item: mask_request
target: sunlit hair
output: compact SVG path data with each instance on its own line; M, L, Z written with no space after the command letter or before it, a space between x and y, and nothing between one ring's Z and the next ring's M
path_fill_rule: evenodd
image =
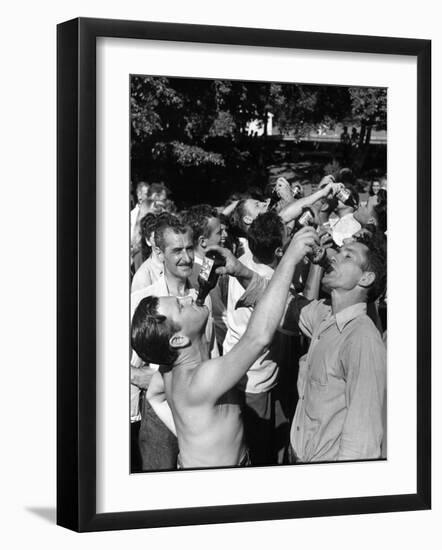
M260 263L269 264L273 262L275 255L275 250L283 245L283 236L284 226L282 221L276 212L267 212L257 216L250 226L248 233L248 238L250 250Z
M164 316L158 313L158 309L159 299L154 296L150 296L141 300L134 313L131 328L131 343L132 347L141 359L147 363L153 363L163 365L172 365L175 361L178 355L177 351L171 347L169 341L172 336L178 331L180 327L173 323Z
M192 230L190 230L189 226L185 224L176 216L167 212L163 212L157 216L157 221L154 232L154 237L155 245L159 248L164 252L166 247L165 238L165 233L169 229L176 234L184 234Z
M183 218L184 223L190 226L193 232L193 243L195 247L198 243L198 239L202 236L208 239L209 235L209 223L210 219L219 217L217 210L208 204L202 204L200 205L195 205L189 208Z

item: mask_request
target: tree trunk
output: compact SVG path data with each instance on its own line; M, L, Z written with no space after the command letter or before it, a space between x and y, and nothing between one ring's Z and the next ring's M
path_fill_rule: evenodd
M353 164L353 168L355 175L359 175L362 170L366 160L368 154L373 124L363 122L361 126L361 133L358 147L355 159Z
M264 114L264 137L267 137L268 135L267 129L268 111L265 111Z

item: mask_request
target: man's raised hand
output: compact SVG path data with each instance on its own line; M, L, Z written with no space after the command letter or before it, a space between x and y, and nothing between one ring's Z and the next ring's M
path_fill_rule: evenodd
M294 235L290 244L285 254L290 255L294 260L297 263L302 260L305 256L313 251L313 247L319 244L318 236L315 229L309 226L301 229Z
M216 273L219 275L229 275L236 276L240 274L243 265L238 260L229 249L215 245L207 247L207 251L215 251L219 253L225 260L225 266L216 268Z

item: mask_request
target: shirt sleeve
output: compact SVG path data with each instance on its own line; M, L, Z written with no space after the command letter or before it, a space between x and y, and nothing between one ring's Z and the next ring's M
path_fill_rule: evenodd
M345 392L347 409L347 413L341 438L338 460L349 460L379 458L381 454L381 447L384 429L383 424L383 413L386 390L386 349L381 339L376 335L370 336L353 334L345 345L342 355L342 365L346 381L346 388Z
M236 304L235 309L242 307L254 308L256 304L262 296L268 285L270 280L265 278L261 276L256 273L254 273L252 278L247 288L243 294Z
M297 298L297 308L294 313L297 314L299 327L305 336L311 339L314 329L325 314L323 302L322 300L314 300L309 302L304 296Z

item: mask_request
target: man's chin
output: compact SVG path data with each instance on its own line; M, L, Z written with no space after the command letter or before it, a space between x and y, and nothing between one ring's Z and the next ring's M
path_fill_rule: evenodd
M331 273L326 273L323 277L321 281L321 285L323 290L329 292L331 291L333 284L333 275L332 277L333 272L329 272Z

